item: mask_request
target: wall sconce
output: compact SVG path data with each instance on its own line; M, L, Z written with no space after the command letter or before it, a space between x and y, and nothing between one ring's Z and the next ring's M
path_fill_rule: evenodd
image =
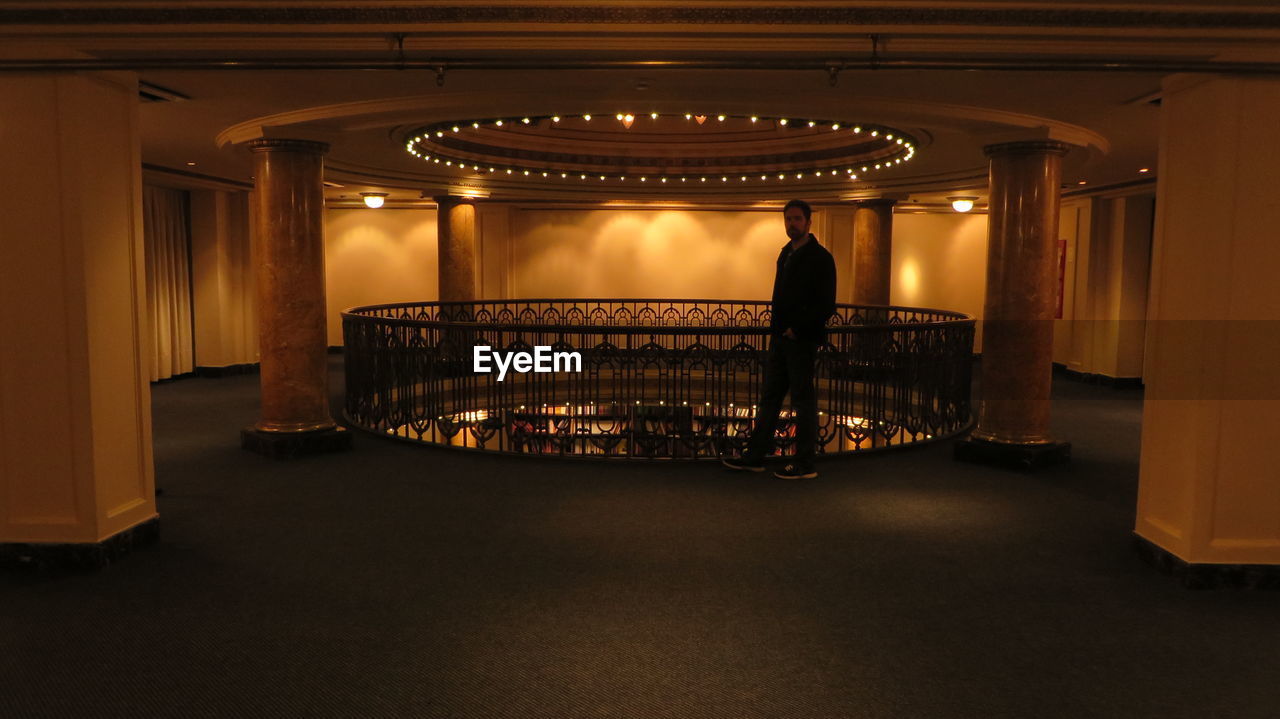
M951 201L953 209L957 212L963 213L968 212L974 207L974 201L979 198L972 196L950 196L945 198Z
M378 192L361 192L360 194L366 206L371 209L376 209L382 207L384 203L384 199L388 196L388 193Z

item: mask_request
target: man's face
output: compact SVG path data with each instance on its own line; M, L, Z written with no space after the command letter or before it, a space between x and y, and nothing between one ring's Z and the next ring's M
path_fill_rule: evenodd
M786 229L786 233L791 240L799 240L808 236L811 222L800 208L796 207L790 207L784 213L784 220Z

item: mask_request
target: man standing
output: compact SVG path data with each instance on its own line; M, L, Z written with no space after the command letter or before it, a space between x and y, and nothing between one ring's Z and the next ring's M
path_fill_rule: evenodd
M790 391L796 426L795 459L774 475L784 479L804 479L817 477L814 462L817 440L817 406L814 377L817 348L826 338L825 324L835 309L836 272L833 257L810 233L811 207L803 200L790 200L783 209L786 233L790 239L778 257L772 300L770 340L762 393L753 431L746 449L739 457L722 456L722 464L732 469L759 472L764 470L763 459L773 452L776 427L784 396Z

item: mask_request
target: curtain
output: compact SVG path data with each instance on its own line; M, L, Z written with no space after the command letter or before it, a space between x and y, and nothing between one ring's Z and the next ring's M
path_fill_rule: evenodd
M147 301L151 327L150 377L155 381L194 370L190 278L190 251L187 194L181 191L144 186L143 198Z

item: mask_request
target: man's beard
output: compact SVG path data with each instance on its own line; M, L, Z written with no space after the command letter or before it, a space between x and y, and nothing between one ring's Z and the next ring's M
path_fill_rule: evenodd
M786 233L791 240L798 240L807 237L807 234L804 230L792 228L787 228Z

